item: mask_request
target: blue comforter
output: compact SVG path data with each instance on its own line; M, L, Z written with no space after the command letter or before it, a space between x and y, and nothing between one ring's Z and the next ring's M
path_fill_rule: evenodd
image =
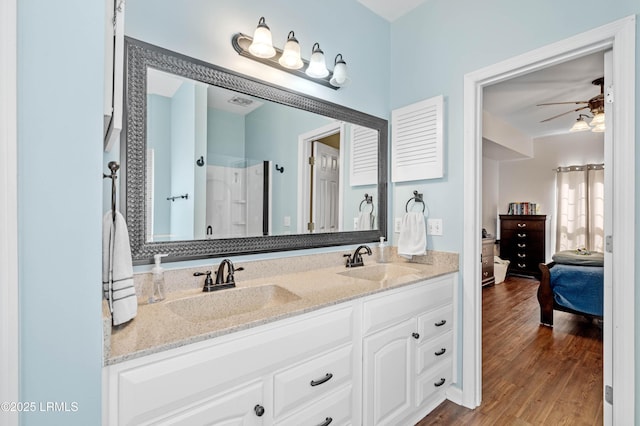
M557 264L550 269L550 285L554 294L554 300L558 305L581 312L597 316L603 316L603 267L591 266L577 266L571 265Z

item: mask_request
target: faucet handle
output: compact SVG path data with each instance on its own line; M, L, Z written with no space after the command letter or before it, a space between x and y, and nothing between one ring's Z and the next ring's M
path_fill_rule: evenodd
M213 281L211 277L211 273L213 273L209 270L210 271L200 272L194 272L193 276L201 276L206 275L204 286L205 288L209 287L213 285Z
M236 268L232 267L229 270L229 272L226 278L226 283L235 283L234 276L234 272L239 271L243 271L244 269L244 267L240 267Z

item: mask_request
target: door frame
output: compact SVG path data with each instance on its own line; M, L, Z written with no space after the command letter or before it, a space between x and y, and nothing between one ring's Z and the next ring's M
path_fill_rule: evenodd
M463 342L461 404L470 408L479 407L482 397L482 314L480 277L481 221L478 215L481 205L482 92L484 87L527 73L596 52L612 49L613 61L612 79L615 83L614 122L611 129L615 139L611 164L614 192L607 198L613 207L612 228L605 233L618 237L613 239L613 255L610 267L616 284L612 292L612 308L613 348L610 360L605 353L605 363L611 363L615 402L609 411L605 406L605 424L618 424L634 419L635 387L635 202L635 16L632 15L586 32L464 75L464 214L462 279Z
M299 135L298 138L298 192L297 215L298 219L297 224L297 233L302 234L308 233L306 218L309 217L310 211L308 204L301 200L308 200L310 193L309 189L311 184L309 173L307 173L309 163L307 159L311 156L311 145L313 141L336 133L340 133L339 166L339 229L343 229L343 221L342 208L343 204L344 166L345 157L344 153L345 145L345 127L343 122L333 122L321 127Z
M18 242L17 151L17 18L17 0L0 1L0 236L0 281L0 378L0 401L19 401L19 327ZM18 425L18 412L6 412L1 414L9 426Z

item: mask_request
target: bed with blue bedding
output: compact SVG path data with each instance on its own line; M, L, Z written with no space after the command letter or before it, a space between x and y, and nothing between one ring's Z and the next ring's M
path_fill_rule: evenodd
M604 278L603 271L603 254L584 250L571 250L557 253L553 256L553 262L546 264L540 264L541 276L540 284L537 295L540 306L540 321L542 325L553 327L553 309L582 315L588 318L595 318L602 319L603 315Z

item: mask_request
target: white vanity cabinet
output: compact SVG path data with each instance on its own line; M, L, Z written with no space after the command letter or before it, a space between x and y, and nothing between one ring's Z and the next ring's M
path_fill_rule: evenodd
M271 425L323 400L334 392L352 388L352 374L356 360L352 346L354 335L354 308L348 303L261 326L110 366L105 369L106 398L105 425L145 425L149 424L184 425L214 424L237 425ZM322 381L329 373L332 378L311 387L311 380ZM319 411L317 416L331 417L330 411Z
M237 332L107 366L104 370L104 425L277 425L281 426L316 425L384 425L413 424L445 399L445 391L452 381L453 367L453 288L457 275L449 274Z
M452 381L453 317L453 276L447 276L423 282L407 288L370 297L364 302L363 309L364 334L363 345L363 425L385 425L414 424L445 399L445 391Z

